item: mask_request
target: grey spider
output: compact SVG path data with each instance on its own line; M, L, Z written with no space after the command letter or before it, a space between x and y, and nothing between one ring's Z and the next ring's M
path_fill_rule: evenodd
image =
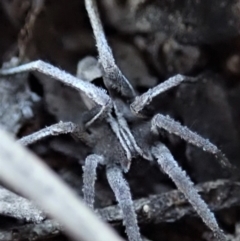
M185 196L205 223L213 232L219 240L226 240L224 233L219 227L217 222L207 205L201 198L184 171L183 172L166 146L158 140L158 130L163 129L208 152L213 154L220 159L222 164L228 165L227 160L219 149L213 144L169 117L161 114L157 114L151 118L144 115L143 111L151 102L154 97L172 88L189 79L181 75L177 75L156 86L140 96L136 96L135 91L116 65L111 49L108 44L101 23L95 0L84 0L93 30L99 55L99 62L102 71L104 84L109 93L91 83L79 79L51 65L40 60L0 71L0 75L11 75L21 73L27 71L37 71L60 81L63 83L76 89L87 96L86 105L89 110L82 114L81 124L75 124L71 122L61 122L43 129L19 140L24 145L28 145L48 136L70 133L84 142L92 148L92 154L87 157L83 169L83 189L84 199L86 203L90 208L94 208L94 187L96 176L96 171L98 164L105 165L107 178L110 185L122 210L127 234L130 241L140 241L141 237L133 204L129 187L123 176L123 172L129 172L132 158L143 158L150 161L157 161L161 170L165 172L173 181L179 190L183 192ZM103 140L103 135L108 137Z

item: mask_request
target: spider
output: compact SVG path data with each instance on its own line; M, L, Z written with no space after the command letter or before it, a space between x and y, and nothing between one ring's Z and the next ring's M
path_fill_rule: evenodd
M129 241L142 241L134 208L129 186L122 175L130 170L132 158L143 158L149 161L157 161L162 171L166 173L183 193L203 221L213 232L218 240L226 240L224 233L219 227L214 215L200 196L191 181L175 160L168 148L159 140L159 130L163 129L168 132L176 135L188 142L214 155L221 160L222 165L229 166L228 161L221 151L213 144L169 117L159 114L150 117L144 112L154 97L190 79L180 74L172 77L141 95L137 96L132 86L115 63L111 49L108 44L102 25L95 0L85 0L85 4L96 41L99 58L99 63L102 72L104 84L107 90L100 88L89 82L81 80L49 64L39 60L8 69L1 69L0 75L11 75L31 71L37 71L55 79L83 93L85 102L88 110L83 113L79 124L68 122L60 122L22 138L18 141L26 146L46 137L69 133L91 147L92 154L87 156L83 168L83 194L85 202L90 208L94 209L94 186L96 178L96 170L99 164L106 166L106 175L109 183L123 212L123 219Z

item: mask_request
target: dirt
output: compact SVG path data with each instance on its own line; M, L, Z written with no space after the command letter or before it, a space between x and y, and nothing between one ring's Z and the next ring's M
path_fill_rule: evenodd
M140 1L128 0L104 0L98 2L105 31L117 63L139 94L178 73L193 77L195 81L183 84L157 97L153 102L153 112L167 114L214 143L224 152L235 169L233 172L223 169L216 158L172 135L162 132L161 139L170 149L183 168L196 183L225 179L238 181L240 164L240 107L240 19L239 11L240 1L236 0L189 1L151 0ZM2 64L8 62L12 57L21 55L21 46L27 47L24 51L23 62L41 59L76 75L78 62L88 56L98 57L93 35L84 6L84 1L78 0L47 0L37 16L31 33L21 32L28 16L31 4L29 0L14 0L12 1L2 1L0 5L0 60ZM60 120L78 122L84 107L79 93L57 82L38 74L30 74L21 87L15 87L10 91L1 79L0 90L0 104L5 107L6 114L0 109L0 124L17 136L21 137ZM90 150L82 143L77 143L69 136L50 138L30 147L81 195L81 182L82 169L78 162L82 163ZM210 232L198 218L188 215L181 219L170 223L146 222L140 225L143 234L152 241L163 240L213 240ZM159 194L175 188L171 181L159 171L157 165L136 162L127 176L134 199L145 197L152 194ZM221 227L230 235L228 240L239 240L238 231L240 216L240 207L233 206L219 210L217 216ZM96 207L102 208L116 203L113 194L108 186L104 172L100 167L96 189ZM12 228L16 226L16 220L12 221L1 217L0 229L4 230L6 223ZM27 103L28 108L25 114L19 114L18 104L20 100ZM57 233L47 240L70 240L62 234ZM93 83L102 86L102 81L97 72L93 72ZM113 226L124 236L124 228L118 223ZM12 98L1 98L4 94L13 96L20 91L20 97ZM7 120L14 114L18 116L11 122Z

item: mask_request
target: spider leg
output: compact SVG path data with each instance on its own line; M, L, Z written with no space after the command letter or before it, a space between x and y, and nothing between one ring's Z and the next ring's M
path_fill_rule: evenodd
M151 129L154 133L158 133L158 128L161 128L172 134L174 134L180 137L189 143L190 143L198 147L203 149L205 151L210 153L214 155L220 160L220 164L224 167L232 168L232 166L229 162L228 160L222 152L213 144L207 139L206 139L202 137L185 126L183 126L178 122L174 120L168 116L165 116L161 114L156 114L153 118L151 122Z
M104 90L95 86L89 82L81 80L62 70L52 65L40 60L37 60L32 62L15 67L7 69L1 69L0 71L0 75L11 75L25 72L34 71L44 74L61 82L79 91L80 91L84 92L87 96L97 104L103 107L104 110L108 109L112 107L112 103L110 98Z
M207 205L200 196L189 178L183 170L179 166L168 149L165 145L159 143L157 146L152 148L153 155L157 158L157 162L161 167L164 172L171 178L178 188L185 196L202 219L207 226L212 230L214 234L218 239L222 241L227 240L223 232L219 227L213 213L209 209Z
M130 190L128 185L122 174L121 168L117 166L108 166L107 169L107 178L110 185L115 195L121 209L123 213L123 217L125 228L126 226L126 232L130 241L142 241L137 222L137 218L134 210L133 203L131 196Z
M83 167L83 194L85 203L91 208L93 209L94 207L94 196L95 194L94 187L96 179L96 171L98 164L103 162L103 157L95 154L87 156L87 157L85 161L85 165Z
M116 64L110 47L109 46L104 32L97 7L96 0L85 0L85 4L94 34L99 55L99 61L103 69L104 82L107 88L110 90L114 89L118 92L123 96L129 98L133 98L135 95L133 88L127 79L122 73Z
M59 123L51 125L51 126L44 128L32 134L25 136L22 138L18 140L18 142L26 146L27 146L36 142L40 140L49 136L56 136L61 134L74 133L77 129L77 125L76 125L71 122L64 122L60 121Z
M143 110L145 106L147 106L151 102L153 98L170 89L180 84L184 81L187 81L195 79L193 78L188 77L178 74L161 83L155 87L148 90L148 91L141 95L135 98L134 102L130 105L130 107L133 113L137 114Z
M58 123L42 129L29 135L25 136L17 141L26 146L34 143L44 138L51 136L56 136L62 134L66 134L70 133L74 139L83 141L86 145L90 145L90 146L94 144L94 141L92 137L86 132L86 128L90 126L93 122L100 118L100 116L103 117L103 107L98 106L94 106L91 110L83 112L82 117L78 122L78 124L75 124L71 122L63 122L61 121Z

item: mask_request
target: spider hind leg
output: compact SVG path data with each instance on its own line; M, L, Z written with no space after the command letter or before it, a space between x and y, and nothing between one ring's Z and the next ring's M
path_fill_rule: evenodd
M122 174L122 172L121 168L115 165L113 166L109 165L107 168L107 178L110 185L114 193L123 213L123 216L124 224L126 228L126 232L130 241L142 241L139 229L137 222L137 219L133 205L133 203L130 190L128 184L124 178Z
M179 190L183 193L189 202L193 207L202 219L207 226L211 229L216 237L221 241L226 241L226 238L223 232L219 227L214 215L210 210L207 205L200 196L189 178L183 170L179 166L166 146L160 143L158 145L152 148L153 155L157 158L158 163L162 169L173 181L176 185Z
M226 167L230 169L231 171L232 167L232 166L228 160L222 152L213 144L207 139L206 139L202 137L198 134L192 131L187 127L182 125L168 116L165 116L161 114L157 114L152 118L151 125L152 123L152 128L151 128L153 133L158 133L158 128L163 129L170 133L180 137L181 138L189 143L202 149L205 151L210 153L214 155L220 160L220 164L225 168Z

